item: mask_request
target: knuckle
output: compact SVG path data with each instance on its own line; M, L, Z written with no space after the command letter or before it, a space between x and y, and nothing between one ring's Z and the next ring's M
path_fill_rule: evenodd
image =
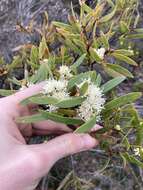
M75 152L81 149L82 147L82 142L78 135L74 134L72 134L68 140L68 144L70 152L74 153Z

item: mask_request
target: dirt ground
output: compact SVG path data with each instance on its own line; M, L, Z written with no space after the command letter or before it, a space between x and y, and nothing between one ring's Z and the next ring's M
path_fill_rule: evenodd
M45 190L56 190L61 183L64 178L73 170L73 174L66 180L67 187L61 187L62 190L123 190L121 189L130 190L143 190L143 171L140 169L132 165L128 168L124 169L119 159L115 158L113 162L110 162L108 156L102 151L98 148L94 149L94 150L78 154L61 160L55 165L51 171L41 182L38 189ZM20 33L16 32L16 24L21 21L25 26L33 16L36 20L37 24L40 24L42 17L40 16L43 11L46 10L48 11L50 16L50 20L61 20L66 21L69 8L69 0L57 0L59 1L51 0L48 1L44 0L1 0L0 3L0 51L3 56L8 63L10 62L14 54L13 49L18 45L31 41L35 43L37 39L35 35L30 37ZM134 71L135 79L125 82L119 90L119 94L132 91L143 91L143 56L142 51L143 49L142 40L140 40L136 48L140 48L140 56L138 61L139 65ZM136 106L142 116L143 116L143 98L137 102ZM32 139L31 142L39 142L43 140L40 136L38 139ZM140 13L143 18L143 6L140 6ZM0 86L3 86L3 81L4 80L0 79ZM74 0L75 6L78 0ZM88 2L92 4L92 0ZM143 22L139 25L143 26Z

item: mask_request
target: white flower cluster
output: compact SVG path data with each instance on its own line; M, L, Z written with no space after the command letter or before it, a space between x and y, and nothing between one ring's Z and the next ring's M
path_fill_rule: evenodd
M105 100L103 97L103 95L101 89L95 85L96 84L90 83L86 95L86 99L81 105L78 110L78 114L81 119L85 121L88 121L91 117L95 115L99 121L100 118L100 116L101 110L102 110L104 106Z
M60 76L63 80L64 78L67 79L71 78L73 75L72 76L71 71L69 67L65 65L61 65L63 66L60 66L59 70Z
M85 82L88 83L88 88L84 96L86 99L79 107L77 110L77 116L81 118L82 120L87 121L93 116L95 115L98 121L100 118L100 114L104 106L105 100L103 97L102 90L94 84L92 83L90 79L87 79L80 84L78 86L80 89ZM70 97L67 88L69 78L72 76L70 71L69 67L65 66L61 66L59 70L60 76L59 80L51 79L48 80L43 88L43 94L47 95L47 96L55 98L59 100L64 100ZM58 108L52 105L48 105L47 108L48 108L47 111L52 112L57 110Z
M59 100L63 100L69 97L69 93L67 91L67 82L68 84L67 80L62 80L62 79L60 80L51 79L47 80L47 81L44 87L43 88L43 94L47 95L47 96L55 98ZM47 108L48 108L47 111L52 112L57 110L57 107L52 105L48 105Z
M69 95L67 91L67 80L60 80L51 79L47 80L47 81L44 87L43 88L43 93L48 96L59 99L60 100L62 100L68 97L69 97Z
M141 150L143 153L143 148L134 148L134 154L137 156L141 156L140 153Z
M98 48L100 49L95 49L95 51L100 58L101 59L103 60L105 55L105 51L106 52L105 48Z

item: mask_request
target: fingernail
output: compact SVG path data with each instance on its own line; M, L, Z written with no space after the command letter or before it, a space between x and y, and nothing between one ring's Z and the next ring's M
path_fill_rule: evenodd
M98 141L93 138L88 134L84 134L82 135L81 136L81 137L83 141L85 147L88 148L94 147L94 146L99 143L96 142Z
M96 124L91 130L91 132L99 130L103 128L104 127Z

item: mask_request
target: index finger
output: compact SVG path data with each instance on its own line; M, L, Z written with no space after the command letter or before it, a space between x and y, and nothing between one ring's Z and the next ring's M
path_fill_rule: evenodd
M28 88L27 88L23 90L19 91L16 93L10 96L10 98L16 102L17 103L19 103L25 99L32 96L37 94L41 92L43 88L44 84L45 86L45 81L42 82L38 84L35 84L34 86L34 84Z

